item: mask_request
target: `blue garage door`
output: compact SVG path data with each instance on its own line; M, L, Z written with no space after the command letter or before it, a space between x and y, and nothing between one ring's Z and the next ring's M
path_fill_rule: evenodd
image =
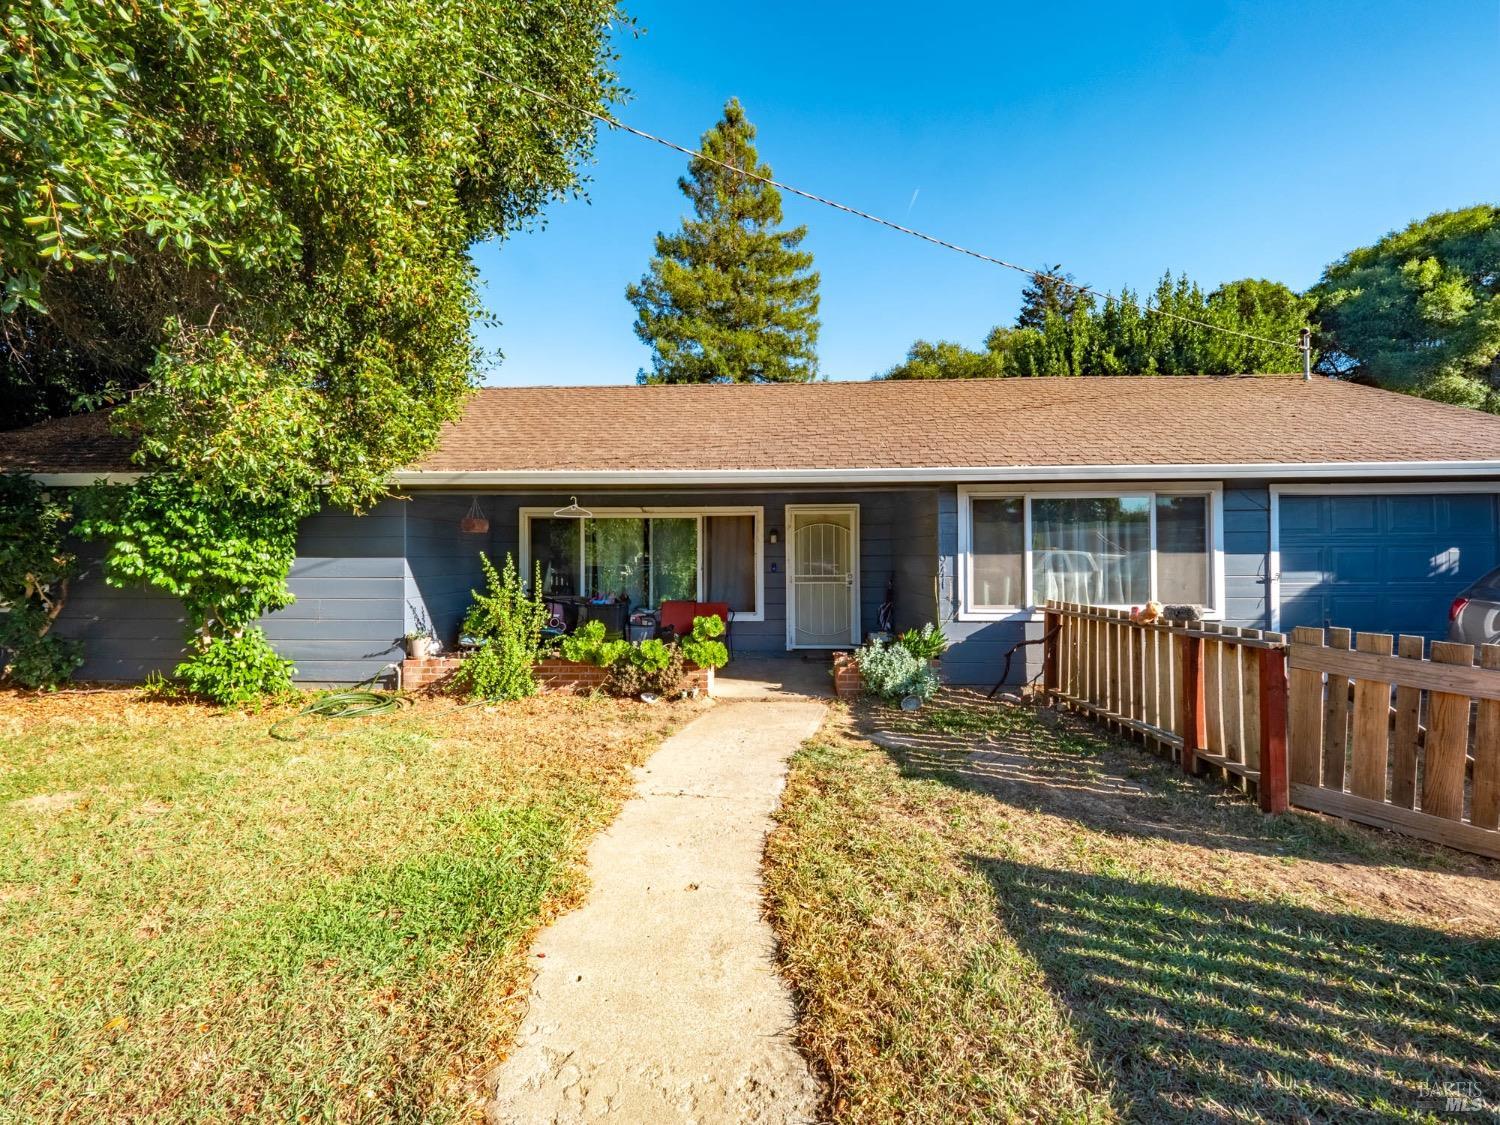
M1495 494L1281 495L1279 499L1280 593L1280 627L1337 625L1360 631L1418 634L1440 639L1446 634L1448 608L1455 594L1497 564L1498 546Z

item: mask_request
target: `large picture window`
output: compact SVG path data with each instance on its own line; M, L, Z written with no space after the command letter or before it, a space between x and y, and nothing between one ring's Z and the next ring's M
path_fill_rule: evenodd
M1199 605L1211 614L1219 610L1215 573L1215 492L1148 489L1088 492L1042 492L1002 495L986 489L961 490L960 560L962 612L972 617L1002 616L1055 600L1121 607L1139 606L1150 600Z
M529 577L535 565L541 568L543 590L556 595L625 597L632 607L656 608L666 600L727 601L738 620L762 620L761 509L599 509L582 518L554 515L550 509L522 509L520 522L521 558L524 573Z

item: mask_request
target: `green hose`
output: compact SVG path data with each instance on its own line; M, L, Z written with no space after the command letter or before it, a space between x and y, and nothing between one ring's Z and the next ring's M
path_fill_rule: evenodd
M300 741L306 734L284 734L281 728L305 717L317 717L327 719L343 719L390 713L408 705L408 699L394 693L365 690L359 685L352 689L330 692L320 696L293 715L277 722L269 730L270 737L282 741Z
M271 738L281 741L296 742L308 736L304 733L284 733L281 728L307 717L330 719L356 718L396 712L410 705L410 698L396 693L368 690L362 686L379 677L372 677L349 689L324 693L294 714L273 724L268 733ZM476 699L435 713L439 715L487 705L490 700Z

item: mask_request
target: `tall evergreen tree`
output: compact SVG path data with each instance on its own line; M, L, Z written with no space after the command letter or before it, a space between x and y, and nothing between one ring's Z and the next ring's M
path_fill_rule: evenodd
M700 151L710 159L694 158L679 186L694 208L676 234L657 234L654 257L644 278L627 288L627 297L637 310L636 335L653 348L652 369L637 376L642 383L805 382L815 377L819 275L811 270L812 254L798 249L806 234L806 226L784 229L780 194L774 187L731 170L740 169L769 178L771 167L760 161L753 142L756 132L737 99L729 100L719 123L703 135Z
M1060 264L1043 267L1031 277L1021 294L1021 308L1016 319L1016 328L1043 329L1050 314L1068 322L1079 311L1091 311L1094 299L1076 283L1072 274L1064 272Z

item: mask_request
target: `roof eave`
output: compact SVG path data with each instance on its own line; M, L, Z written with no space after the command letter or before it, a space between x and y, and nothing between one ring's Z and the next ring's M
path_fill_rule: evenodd
M950 466L843 468L578 470L400 470L391 475L394 483L404 488L624 486L721 485L799 485L1039 482L1069 480L1154 481L1192 480L1327 481L1413 479L1467 479L1500 478L1500 460L1475 461L1429 461L1095 465L959 467ZM98 483L130 483L140 478L141 472L72 471L31 473L40 484L61 487L78 487Z

